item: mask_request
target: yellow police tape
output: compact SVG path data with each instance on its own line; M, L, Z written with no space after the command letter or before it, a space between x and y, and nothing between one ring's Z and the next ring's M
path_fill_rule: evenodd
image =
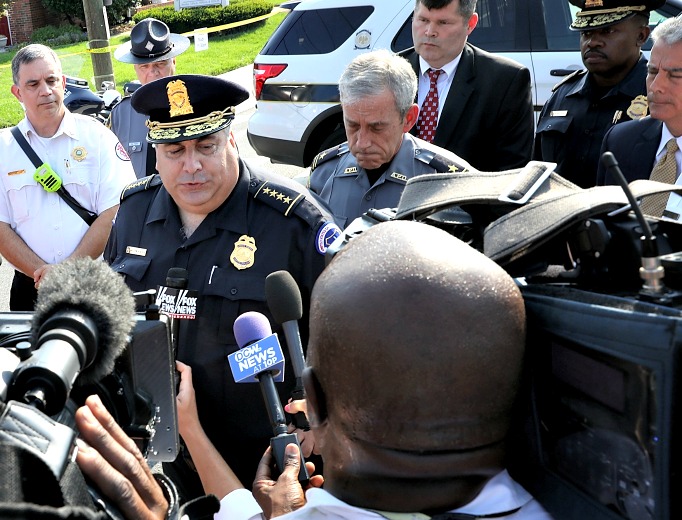
M267 19L279 13L288 11L279 7L274 7L270 13L254 18L231 23L209 28L203 28L181 34L188 37L192 37L197 33L206 34L216 32L250 24ZM119 46L106 46L104 47L91 49L87 48L85 51L59 55L60 59L66 57L84 54L99 54L108 53L113 51ZM86 43L87 46L96 41L109 41L107 40L93 40ZM10 67L12 64L0 65L0 68Z
M181 33L183 36L192 37L197 33L208 34L246 25L267 19L282 12L286 12L287 10L277 7L275 7L270 13L254 18L208 28L203 28L192 31ZM114 50L119 46L109 46L105 47L93 49L87 48L86 53L106 53ZM73 53L65 56L77 55L82 53Z

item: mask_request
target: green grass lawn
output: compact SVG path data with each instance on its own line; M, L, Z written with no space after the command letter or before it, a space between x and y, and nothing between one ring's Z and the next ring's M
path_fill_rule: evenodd
M284 12L269 18L252 29L248 29L243 32L227 36L218 36L214 33L209 34L209 49L205 51L195 52L193 43L187 51L177 58L176 73L181 74L196 74L217 75L250 64L284 17ZM0 128L14 126L24 115L19 103L10 91L12 83L10 63L15 52L0 53ZM54 48L61 60L64 74L74 76L88 80L93 88L93 69L86 41L73 45ZM136 78L133 66L114 60L112 51L112 60L117 89L122 92L122 88L125 83ZM116 47L129 39L128 35L113 36L110 41L111 47Z

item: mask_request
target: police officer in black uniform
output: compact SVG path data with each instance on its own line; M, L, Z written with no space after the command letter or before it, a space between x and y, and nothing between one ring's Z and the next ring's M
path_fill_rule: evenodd
M644 117L647 113L645 78L647 71L647 61L640 49L649 37L650 31L648 24L650 11L663 5L664 0L568 0L573 4L581 8L570 28L580 32L580 43L582 59L586 69L574 72L553 88L554 92L543 108L537 126L534 153L534 159L558 163L556 171L569 180L584 188L595 186L600 146L606 131L614 124Z
M142 85L159 78L175 75L176 58L190 47L190 40L182 35L171 33L167 25L161 21L153 18L147 18L137 23L132 29L130 41L120 46L114 53L115 58L120 62L133 64L138 80ZM147 129L145 124L147 116L136 111L131 104L131 97L126 95L113 109L107 124L117 136L129 155L137 178L141 178L156 173L154 151L146 141Z
M248 92L241 86L220 78L197 75L179 75L156 80L138 89L132 96L132 108L150 117L148 139L156 148L159 173L130 184L122 193L121 204L104 256L133 291L163 286L170 268L176 267L188 270L187 289L198 291L196 318L180 320L177 358L193 368L199 418L208 436L243 484L250 487L259 461L273 434L258 384L234 384L226 356L238 349L233 332L234 320L245 311L258 311L269 317L274 331L278 330L265 302L264 281L267 275L278 270L289 270L301 289L305 310L312 285L323 268L325 249L340 232L328 210L301 185L282 176L253 168L240 158L229 126L234 117L234 106L248 98ZM198 478L181 456L175 463L165 466L163 471L174 479L185 499L203 494ZM280 385L281 397L287 399L293 383L292 370L287 369L285 383ZM306 323L301 328L305 336Z

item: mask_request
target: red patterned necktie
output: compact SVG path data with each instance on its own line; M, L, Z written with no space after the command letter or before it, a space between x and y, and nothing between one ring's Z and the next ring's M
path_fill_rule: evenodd
M429 90L420 110L418 121L418 137L426 141L432 142L435 135L438 119L438 112L439 102L437 84L438 77L443 71L439 69L429 69L427 72L430 79L430 83Z

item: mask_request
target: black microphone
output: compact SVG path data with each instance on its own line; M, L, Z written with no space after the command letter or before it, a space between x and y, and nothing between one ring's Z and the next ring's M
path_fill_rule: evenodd
M277 323L281 324L287 344L293 368L295 379L295 386L291 393L292 399L305 399L305 393L302 378L302 374L305 367L305 359L298 324L303 314L301 294L298 286L292 275L288 271L280 270L267 275L265 282L265 292L268 306ZM305 430L309 430L309 424L304 413L298 411L293 417L296 427Z
M659 297L665 295L665 286L663 285L664 269L659 258L656 237L653 233L646 218L643 214L612 152L605 152L600 158L607 171L613 176L624 191L638 222L643 230L640 238L642 245L640 276L643 281L642 295L648 297Z
M256 374L265 403L268 415L274 435L271 439L270 444L277 468L280 473L284 470L284 458L286 445L294 443L301 449L296 435L287 433L286 420L273 377L273 371L265 369ZM270 324L266 316L257 312L246 312L235 320L233 328L235 338L240 349L244 349L272 335ZM308 482L309 476L305 467L305 462L301 453L300 460L299 481L304 484Z
M20 362L13 375L8 394L9 398L29 404L51 416L61 411L66 403L76 378L79 384L89 384L100 380L114 369L115 360L125 348L134 323L134 301L130 291L121 277L102 261L88 258L81 258L54 265L40 285L31 330L32 353Z
M174 267L169 269L166 279L166 286L175 289L186 289L188 285L188 271L183 268ZM174 357L177 357L179 326L180 323L178 318L170 316L171 340Z

